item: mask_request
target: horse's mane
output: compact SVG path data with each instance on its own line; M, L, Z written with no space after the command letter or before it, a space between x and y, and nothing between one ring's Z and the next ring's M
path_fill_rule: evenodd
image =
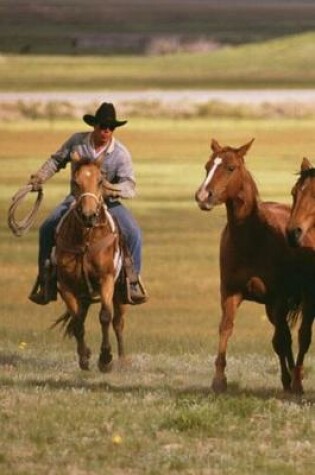
M246 174L250 179L253 190L255 195L258 200L259 198L259 191L255 180L249 170L244 166L244 169Z
M303 170L299 173L301 181L303 182L306 178L311 177L315 177L315 168L309 168L304 170Z

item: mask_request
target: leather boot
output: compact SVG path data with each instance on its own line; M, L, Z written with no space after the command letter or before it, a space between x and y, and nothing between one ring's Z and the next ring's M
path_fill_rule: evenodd
M28 297L30 301L39 305L45 305L49 303L51 301L47 296L43 287L39 287L37 292L36 293L32 292Z
M57 301L57 285L55 269L51 264L50 260L47 259L44 268L43 277L38 276L31 292L28 298L33 302L39 305L45 305L52 301Z
M49 303L51 301L46 291L45 286L41 281L40 283L39 277L38 277L32 290L28 297L30 301L39 305L45 305Z
M140 276L139 275L137 282L135 282L129 283L129 291L130 303L134 305L138 305L144 303L148 300L148 295L141 280Z

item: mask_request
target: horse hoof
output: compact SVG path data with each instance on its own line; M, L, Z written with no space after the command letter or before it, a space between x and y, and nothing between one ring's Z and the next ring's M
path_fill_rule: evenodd
M89 369L89 359L85 358L81 358L83 359L80 359L79 364L81 370L88 371Z
M111 372L111 371L113 367L113 361L111 361L108 363L101 362L99 359L98 366L99 370L103 373L107 373Z
M91 355L91 351L88 347L81 357L79 357L79 365L82 370L88 371L89 369L89 362Z
M293 372L291 386L292 393L297 394L295 395L300 395L304 394L304 392L302 382L304 374L303 367L301 366L297 366L294 370Z
M283 386L283 391L285 395L290 395L292 392L291 386L287 387L289 386Z
M292 385L291 378L282 378L282 384L284 392L288 392L287 393L291 392Z
M112 370L113 364L113 357L111 353L106 351L106 352L100 354L100 356L98 362L98 367L101 372L106 373L110 372Z
M226 392L227 388L227 381L226 377L222 377L224 378L214 378L212 384L212 389L216 394L220 394Z
M298 381L293 381L292 384L291 388L291 392L296 395L302 395L304 394L304 390L302 384Z

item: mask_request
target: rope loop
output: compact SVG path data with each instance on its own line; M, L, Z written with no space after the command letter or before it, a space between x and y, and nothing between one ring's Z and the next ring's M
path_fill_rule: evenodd
M36 200L32 208L28 214L21 220L17 221L15 217L16 210L25 198L27 194L33 190L32 184L28 184L18 190L12 198L12 202L8 210L8 225L11 230L15 236L20 237L27 233L33 224L44 196L42 188L36 189L37 195Z

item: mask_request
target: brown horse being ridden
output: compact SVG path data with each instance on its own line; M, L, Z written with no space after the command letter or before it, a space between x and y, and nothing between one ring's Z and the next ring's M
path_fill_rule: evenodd
M295 317L300 298L299 287L295 271L295 251L287 244L285 230L290 213L290 206L269 202L260 202L257 187L250 173L245 166L244 157L254 140L239 148L221 147L216 140L212 140L212 154L206 165L206 177L196 193L195 198L201 210L210 211L213 207L224 203L227 211L227 223L222 233L220 251L221 297L222 316L219 331L219 345L215 365L216 369L212 386L217 393L227 389L227 382L225 373L227 344L233 329L236 310L244 299L264 304L268 318L274 326L273 347L279 358L281 369L281 377L283 388L289 391L291 387L291 372L294 367L291 336L289 325L290 319Z
M291 213L287 227L287 235L289 243L294 247L300 249L303 268L303 275L307 274L304 279L303 316L298 335L298 352L294 374L294 385L298 391L303 392L302 382L304 358L311 344L312 332L312 326L314 321L315 309L315 207L315 169L307 158L303 158L301 165L299 177L292 190L293 203Z
M99 317L102 329L102 340L98 364L100 371L110 371L113 358L109 338L109 327L112 322L118 345L118 353L120 360L125 356L123 336L125 306L123 297L119 285L115 285L115 280L119 271L119 259L120 247L117 229L110 214L106 211L102 197L102 177L100 167L100 161L87 161L75 155L71 159L77 162L74 177L76 201L62 220L57 230L55 253L58 287L59 292L67 307L65 314L58 319L55 324L61 323L66 326L66 334L76 337L80 368L85 370L89 368L90 349L86 346L84 325L86 316L90 305L95 299L95 294L99 296L101 306Z

